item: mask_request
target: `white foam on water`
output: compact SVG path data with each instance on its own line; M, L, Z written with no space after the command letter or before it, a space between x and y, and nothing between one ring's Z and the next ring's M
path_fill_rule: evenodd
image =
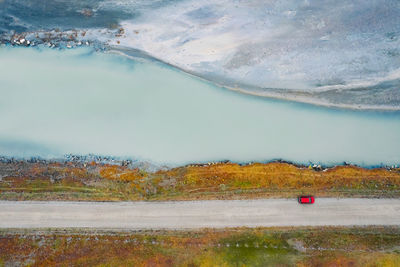
M248 96L217 87L173 68L150 61L135 61L116 55L94 52L84 48L65 50L22 48L0 48L0 154L10 156L46 155L51 157L68 153L81 154L89 153L138 158L165 164L180 164L191 162L219 160L248 161L265 161L279 158L300 163L316 162L333 164L345 161L362 165L395 164L400 163L400 114L336 110L308 105L277 101Z

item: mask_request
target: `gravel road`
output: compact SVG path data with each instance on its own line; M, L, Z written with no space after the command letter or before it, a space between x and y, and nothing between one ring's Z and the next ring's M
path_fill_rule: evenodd
M330 225L334 226L357 225L400 225L400 199L349 199L317 198L314 205L299 205L296 199L229 200L166 202L58 202L24 201L0 201L0 228L71 228L71 227L139 229L184 229L207 228L279 226L317 226Z

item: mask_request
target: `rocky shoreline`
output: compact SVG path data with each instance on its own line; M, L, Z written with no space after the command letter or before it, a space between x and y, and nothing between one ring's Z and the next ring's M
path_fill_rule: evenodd
M42 46L50 48L69 49L77 47L85 47L85 46L94 48L97 50L104 50L107 48L99 42L95 41L91 38L86 38L86 31L81 30L77 30L61 31L56 29L51 31L43 31L29 32L17 33L13 32L6 34L0 35L0 45L9 45L15 47L33 47Z
M290 165L300 169L310 169L316 171L326 171L337 167L346 166L360 168L367 170L370 169L385 169L389 171L400 169L400 164L390 165L386 165L382 164L362 167L355 164L352 164L345 161L341 164L330 165L326 165L318 163L300 164L293 162L280 159L260 162L233 162L229 160L202 162L194 162L179 166L160 165L149 161L143 161L135 159L109 156L95 155L96 154L80 155L68 154L61 158L48 159L40 157L21 158L15 157L0 156L0 164L17 164L15 165L34 164L48 165L55 164L63 164L76 167L85 167L90 164L101 165L113 165L131 169L142 169L149 172L154 172L158 171L184 167L204 167L216 165L233 164L240 166L246 166L254 164L263 164L265 165L277 163Z

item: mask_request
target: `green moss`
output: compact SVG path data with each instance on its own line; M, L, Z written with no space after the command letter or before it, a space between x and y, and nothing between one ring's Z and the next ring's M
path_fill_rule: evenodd
M221 248L215 248L217 255L232 266L273 266L278 264L284 266L292 265L297 253L284 239L268 234L261 234L257 235L253 233L245 233L220 240Z

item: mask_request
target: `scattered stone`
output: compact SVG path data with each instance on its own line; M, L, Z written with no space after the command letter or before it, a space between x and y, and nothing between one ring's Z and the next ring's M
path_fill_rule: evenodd
M286 241L288 242L287 243L295 249L300 252L306 252L307 249L304 246L303 242L299 240L294 239L290 239Z

